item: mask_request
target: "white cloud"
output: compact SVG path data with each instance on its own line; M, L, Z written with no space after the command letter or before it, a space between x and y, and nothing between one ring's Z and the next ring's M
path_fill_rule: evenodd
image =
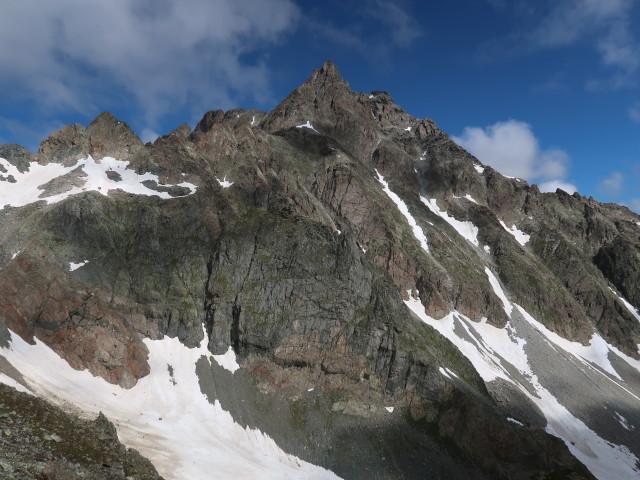
M619 172L613 172L609 177L601 181L597 188L600 193L612 197L617 197L623 192L624 188L624 175Z
M611 26L619 26L626 21L632 4L629 0L570 0L557 3L531 33L530 38L541 46L566 46L572 44L584 36L602 35L601 29L605 30L605 35L611 32Z
M368 9L368 13L375 18L388 27L393 43L399 46L406 47L423 35L421 29L415 19L399 6L398 4L382 0L376 0L374 4Z
M567 176L567 168L570 161L569 155L561 149L542 150L529 124L515 120L507 120L484 128L476 127L466 127L460 137L452 137L454 141L474 155L482 162L493 167L497 170L506 175L525 179L529 181L544 181L543 185L548 188L543 191L555 190L555 185L567 191L576 191L576 187L563 179Z
M148 128L144 128L141 133L140 138L143 143L147 143L149 142L153 143L160 135L156 132Z
M630 208L630 209L640 214L640 198L636 198L630 200L624 203Z
M576 45L591 48L598 56L602 65L609 69L605 77L588 79L585 84L587 89L614 89L631 86L637 83L637 74L640 69L640 40L637 36L636 20L632 16L637 3L633 0L565 0L560 2L528 2L526 9L521 6L523 2L514 2L509 5L523 22L506 38L501 41L487 43L480 47L479 58L486 60L496 56L507 55L517 55L524 52L571 47Z
M343 0L337 9L348 19L354 10L359 13L357 19L346 24L317 16L309 15L304 18L304 28L308 31L319 37L321 42L330 42L336 44L339 48L359 55L379 68L392 68L393 54L397 49L410 48L412 44L425 34L415 15L405 6L407 2L390 2L382 0Z
M114 0L103 2L88 2L84 0L59 0L55 2L25 2L18 0L0 1L0 64L6 66L0 78L0 87L12 95L39 99L50 108L69 107L90 114L108 87L115 85L125 94L131 96L143 110L149 124L170 109L195 100L208 105L232 106L234 97L250 91L249 97L264 101L268 96L268 77L266 69L259 61L243 60L263 45L273 42L294 25L300 13L292 0L159 0Z
M555 192L558 188L570 194L572 194L577 191L576 186L570 183L565 182L558 180L554 180L542 183L539 186L540 191L545 192Z

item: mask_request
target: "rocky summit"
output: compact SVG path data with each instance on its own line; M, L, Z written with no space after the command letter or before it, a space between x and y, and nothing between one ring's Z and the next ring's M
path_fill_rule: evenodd
M270 113L253 110L208 111L194 129L186 125L144 145L126 123L105 112L85 128L76 123L50 135L35 155L16 145L0 145L0 379L2 383L0 435L29 435L28 441L0 441L0 467L15 478L77 478L84 471L110 478L221 479L249 478L352 479L630 479L640 474L640 217L624 207L564 192L546 193L520 179L507 177L468 154L431 120L411 117L385 92L355 93L329 60ZM47 415L28 418L36 400L77 422L108 424L108 434L96 427L57 428L54 446L81 432L87 445L106 435L114 445L110 452L88 455L59 449L27 466L24 444L39 452L51 443ZM14 431L8 421L30 426Z

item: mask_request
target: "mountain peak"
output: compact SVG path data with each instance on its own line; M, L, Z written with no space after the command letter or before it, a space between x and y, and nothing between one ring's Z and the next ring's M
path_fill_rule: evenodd
M89 126L96 124L119 124L119 120L110 112L108 111L104 111L96 117L91 123Z
M108 111L104 111L93 120L86 129L87 133L91 134L97 132L104 132L108 131L114 134L116 133L121 134L125 132L130 133L134 133L133 132L127 123L116 118L113 114Z
M345 81L334 62L329 58L318 70L314 70L310 78L306 81L304 85L317 85L324 86L332 84L342 84L348 87L348 82Z

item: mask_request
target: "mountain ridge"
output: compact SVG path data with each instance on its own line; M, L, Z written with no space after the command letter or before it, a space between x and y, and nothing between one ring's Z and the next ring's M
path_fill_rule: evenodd
M521 346L546 337L556 349L569 348L569 371L608 376L600 388L615 391L617 412L636 390L640 323L632 305L640 305L640 217L624 208L561 192L541 193L535 185L505 177L456 145L432 120L412 118L384 92L354 93L332 62L327 62L270 113L253 110L208 111L193 131L186 124L144 146L129 126L105 111L88 126L70 125L48 137L27 164L24 150L0 146L1 178L10 185L9 172L21 186L32 174L56 170L35 202L18 205L14 197L2 197L0 240L0 322L31 344L43 341L70 364L130 390L152 373L149 343L175 337L192 350L205 341L211 356L233 353L241 367L233 381L221 380L225 373L200 366L202 382L229 382L231 394L214 387L211 394L240 421L267 432L301 458L326 466L346 478L362 478L356 467L359 460L373 461L388 478L419 478L429 470L409 451L398 453L392 444L407 445L401 436L414 439L427 459L448 451L437 472L516 479L573 472L581 479L592 475L571 456L597 446L575 447L577 433L558 432L558 417L546 410L556 395L593 429L606 405L576 401L583 386L573 379L564 398L557 380L532 368L545 363ZM356 459L343 458L331 445L349 445L326 426L351 424L351 418L361 418L378 440L353 425L355 437L363 441ZM276 416L298 433L296 442L258 413L276 397L289 407ZM599 429L604 438L624 438L631 455L639 455L633 434L607 425ZM508 333L504 345L521 345L507 357L490 338ZM379 450L393 453L395 467L386 467ZM593 353L601 338L611 362ZM639 414L627 407L623 417L633 424ZM235 400L253 404L246 412L233 407ZM389 426L381 415L402 411ZM467 344L493 363L488 368ZM317 401L304 396L310 388L320 395ZM101 181L83 191L95 175ZM563 437L566 445L542 430Z

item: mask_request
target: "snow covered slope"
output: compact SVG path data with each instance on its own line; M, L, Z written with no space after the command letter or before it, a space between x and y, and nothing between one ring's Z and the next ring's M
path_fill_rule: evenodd
M0 348L0 352L22 375L27 384L19 387L61 405L70 405L83 416L95 417L101 411L115 424L121 441L127 446L135 448L152 461L161 475L168 480L195 480L251 478L278 479L339 479L336 475L283 452L271 438L259 431L242 427L234 422L230 414L222 409L217 401L212 405L201 392L195 369L196 362L203 357L232 369L236 366L233 352L224 356L212 356L207 349L205 339L198 348L188 349L177 339L147 340L151 373L130 390L123 389L85 371L74 370L52 350L37 340L35 345L29 345L16 335L12 334L9 348ZM0 382L15 386L17 382L5 375L0 375Z
M436 329L455 344L472 363L490 388L493 381L500 377L515 386L541 409L547 421L546 431L564 440L570 450L600 480L638 478L640 474L640 446L633 441L633 436L624 434L640 428L640 391L637 380L640 369L640 362L627 356L595 334L588 346L566 340L550 331L518 305L508 301L494 276L491 283L496 286L496 293L503 301L511 319L506 328L497 328L485 322L474 322L454 311L439 321L427 315L418 297L409 298L405 303L420 319ZM593 423L596 417L617 421ZM510 419L521 424L524 419Z
M144 182L158 182L158 176L150 173L139 174L128 168L129 162L117 160L111 157L106 157L96 161L90 156L79 160L74 165L67 167L54 163L43 165L31 162L27 171L23 173L5 159L0 158L0 167L5 173L0 175L5 181L1 183L0 194L0 210L6 206L19 207L44 199L49 204L59 202L73 195L88 191L96 191L106 195L111 190L119 190L139 195L156 196L167 199L172 197L167 192L150 189ZM187 188L193 194L197 187L187 181L176 185L164 185L165 188L174 186ZM47 192L48 185L54 192ZM55 186L56 181L61 184Z

